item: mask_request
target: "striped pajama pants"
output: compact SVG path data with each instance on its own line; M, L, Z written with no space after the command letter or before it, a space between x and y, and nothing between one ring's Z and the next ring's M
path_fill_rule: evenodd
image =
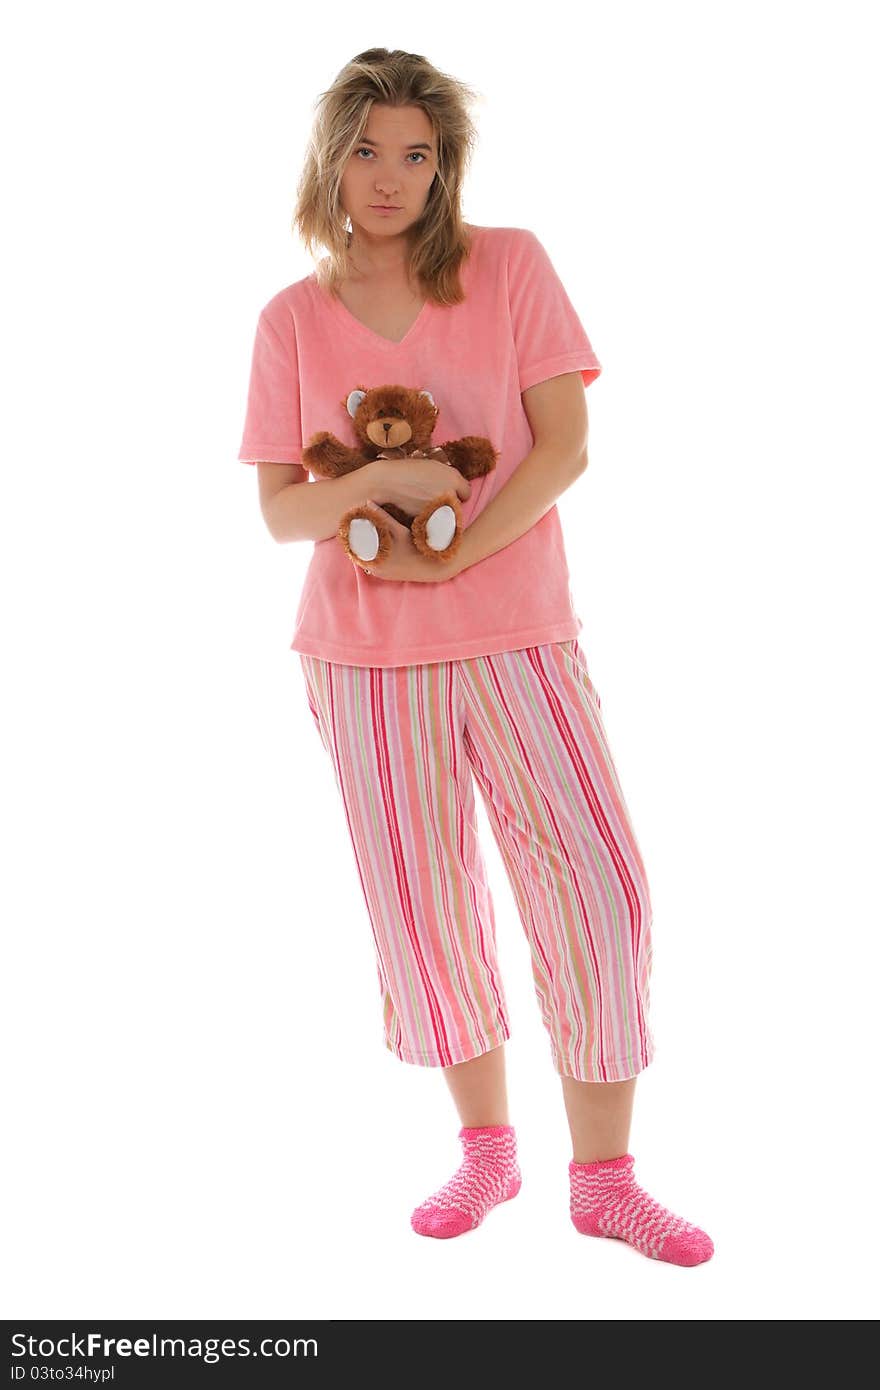
M385 1044L402 1062L448 1067L498 1047L510 1036L508 1012L497 960L493 903L477 833L473 782L477 782L509 879L530 949L533 980L556 1072L585 1081L610 1082L632 1078L651 1062L654 1048L648 1016L651 963L651 904L645 869L603 727L599 699L577 639L472 658L396 667L366 667L335 663L300 653L309 706L342 798L375 945Z

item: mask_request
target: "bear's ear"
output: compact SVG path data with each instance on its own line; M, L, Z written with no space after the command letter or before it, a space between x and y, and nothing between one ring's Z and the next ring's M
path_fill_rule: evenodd
M430 392L426 389L422 389L418 394L425 396L430 402L434 407L435 403L434 400Z
M367 393L365 390L357 389L351 392L347 398L346 404L349 415L353 418Z

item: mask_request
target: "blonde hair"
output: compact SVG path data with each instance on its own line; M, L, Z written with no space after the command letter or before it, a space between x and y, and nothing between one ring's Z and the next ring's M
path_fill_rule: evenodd
M373 103L393 106L418 105L431 121L437 149L437 170L422 215L409 231L408 277L423 287L427 297L442 305L458 304L464 297L457 271L471 249L460 206L462 186L476 143L476 129L466 108L481 95L460 81L436 69L422 55L374 47L357 55L341 69L330 88L319 95L305 163L297 188L297 201L292 224L314 259L318 245L326 247L329 255L315 266L318 283L332 294L350 271L349 245L351 237L340 201L341 180L347 162L363 136Z

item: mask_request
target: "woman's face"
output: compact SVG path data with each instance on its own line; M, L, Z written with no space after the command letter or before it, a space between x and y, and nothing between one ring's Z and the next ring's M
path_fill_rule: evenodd
M423 109L417 106L393 107L377 103L372 106L364 136L350 157L341 181L341 202L352 223L354 241L370 249L379 249L399 237L405 242L407 232L422 214L437 170L436 146L430 121ZM376 205L393 207L398 210L383 213L376 210Z

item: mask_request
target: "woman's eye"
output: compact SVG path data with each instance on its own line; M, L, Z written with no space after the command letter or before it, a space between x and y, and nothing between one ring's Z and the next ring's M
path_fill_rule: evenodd
M418 158L421 163L426 159L425 153L414 151L407 157L411 159L414 156ZM367 147L360 147L355 152L358 156L362 153L367 153L371 154L374 152Z

